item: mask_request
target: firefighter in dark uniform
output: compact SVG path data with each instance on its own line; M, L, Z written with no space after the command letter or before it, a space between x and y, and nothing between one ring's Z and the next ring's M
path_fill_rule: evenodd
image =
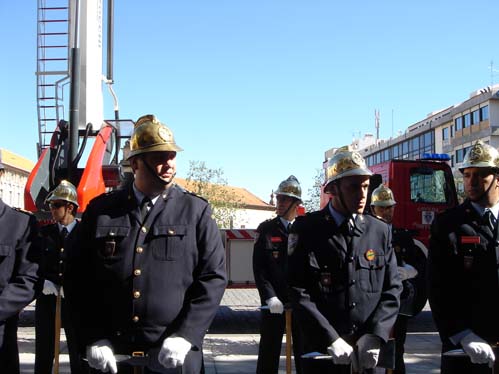
M416 300L417 285L416 280L418 273L417 267L412 265L419 258L415 255L418 250L410 233L406 230L393 227L392 224L396 203L393 193L391 189L382 184L373 191L371 197L371 208L373 215L387 223L392 228L392 243L397 260L397 268L403 287L400 299L400 308L398 316L393 329L393 334L395 338L395 369L390 373L397 374L405 374L405 365L403 357L404 353L404 346L406 338L408 318L414 315L414 304Z
M52 372L55 349L55 332L56 318L62 318L57 324L63 323L70 359L71 373L81 373L78 351L77 342L64 296L65 284L63 288L66 261L72 248L72 244L76 239L76 229L78 222L75 218L78 206L76 189L74 185L64 179L47 197L46 202L49 206L54 223L40 227L40 235L42 239L42 250L40 264L40 276L43 281L42 292L37 296L35 314L35 374L48 374ZM61 311L60 316L56 311L57 298L60 298Z
M203 371L202 348L203 337L216 313L226 285L225 255L220 233L213 218L210 205L203 199L186 191L173 182L176 168L176 153L182 150L175 142L171 130L150 114L137 119L130 142L129 160L135 177L132 186L96 197L88 206L80 222L81 245L78 263L80 270L73 272L80 282L75 288L79 293L80 321L84 335L83 341L89 366L98 370L116 372L120 367L120 374L135 370L130 366L144 361L139 356L121 369L115 355L145 355L148 362L141 370L147 373L164 372L197 374Z
M34 299L36 290L38 286L38 264L40 248L40 242L38 237L36 220L34 216L22 210L11 208L0 199L0 368L1 372L12 374L20 373L17 339L17 325L19 312ZM4 171L3 165L0 164L0 176Z
M289 265L288 273L294 312L297 316L303 332L305 352L317 352L330 355L332 360L302 360L304 373L363 373L371 373L377 365L381 346L387 341L399 309L399 298L402 288L397 272L396 258L391 243L391 234L388 225L374 217L362 214L367 200L370 171L359 153L341 147L328 162L324 190L332 196L330 202L321 210L296 219L288 239Z
M260 297L262 306L261 317L259 350L256 374L277 374L278 372L283 334L285 330L285 320L284 309L288 301L288 292L286 275L287 261L287 242L289 229L297 214L297 209L301 201L301 187L295 176L291 176L280 183L276 192L276 210L277 216L273 219L262 222L257 229L258 236L254 245L253 260L253 269L255 281ZM292 324L294 354L296 371L300 374L300 356L301 352L299 348L300 341L297 324Z
M497 225L499 206L499 152L491 146L478 141L469 149L460 168L467 198L461 205L450 209L437 216L431 227L429 259L429 299L434 319L442 341L442 373L491 373L494 366L496 374L499 369L497 344L499 340L499 283L498 272L499 245Z

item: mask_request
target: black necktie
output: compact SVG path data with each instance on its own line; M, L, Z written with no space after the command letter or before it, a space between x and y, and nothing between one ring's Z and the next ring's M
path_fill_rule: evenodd
M340 226L340 230L343 235L348 246L350 246L352 240L353 232L353 224L351 218L346 218Z
M63 227L60 232L60 237L63 242L64 240L67 236L69 232L68 231L66 227Z
M151 200L148 196L144 197L141 203L140 210L141 214L141 218L143 222L144 222L150 210L151 206Z
M483 216L483 220L484 224L488 226L493 233L495 231L496 223L496 219L491 211L492 210L487 209L484 214Z

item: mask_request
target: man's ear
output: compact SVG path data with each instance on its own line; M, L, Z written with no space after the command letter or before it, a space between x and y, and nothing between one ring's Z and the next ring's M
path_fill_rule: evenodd
M136 157L132 157L130 160L130 167L131 167L133 172L135 172L135 171L138 167L138 159L140 158Z

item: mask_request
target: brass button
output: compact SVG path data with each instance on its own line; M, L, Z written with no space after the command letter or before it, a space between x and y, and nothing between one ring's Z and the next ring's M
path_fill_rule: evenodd
M140 253L139 254L143 252L143 248L141 247L137 247L136 249L136 253Z
M141 274L141 270L139 269L135 269L134 272L135 277L136 276L140 276Z
M57 274L60 276L58 277L62 277L63 274L61 273Z
M147 228L144 226L142 226L141 229L142 232L145 233L147 232Z
M132 321L136 323L137 322L139 321L139 317L138 316L134 316L132 319Z
M140 291L134 291L133 296L133 297L137 299L138 298L141 296Z
M59 263L62 264L63 264L63 260L60 260Z
M60 248L60 252L64 252L64 248Z
M176 232L172 229L168 229L168 234L170 235L174 235L175 233Z

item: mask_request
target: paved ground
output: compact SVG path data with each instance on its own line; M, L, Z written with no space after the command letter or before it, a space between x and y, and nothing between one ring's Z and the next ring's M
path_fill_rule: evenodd
M255 289L230 289L226 291L217 315L206 337L204 349L205 354L207 374L251 374L255 373L259 336L258 332L259 316L259 299ZM406 346L407 374L424 374L439 373L439 356L440 346L439 339L431 318L431 313L427 307L417 316L410 320ZM34 351L33 307L31 304L21 315L19 334L19 343L22 373L33 373ZM64 335L62 337L61 374L69 373L69 364ZM285 360L283 351L281 357L281 369L279 374L285 374Z

